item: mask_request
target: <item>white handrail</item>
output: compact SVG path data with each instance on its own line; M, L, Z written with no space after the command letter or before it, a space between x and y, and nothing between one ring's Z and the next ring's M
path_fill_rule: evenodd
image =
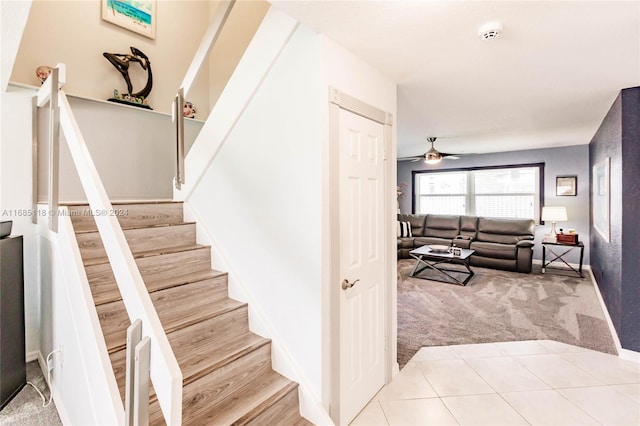
M151 339L151 377L166 423L172 425L180 425L182 420L182 373L133 257L117 217L109 214L113 209L71 109L67 98L63 91L59 89L60 127L64 134L75 166L92 212L108 258L111 264L115 278L131 322L140 317L144 325L143 334ZM43 99L48 99L50 95L44 90Z

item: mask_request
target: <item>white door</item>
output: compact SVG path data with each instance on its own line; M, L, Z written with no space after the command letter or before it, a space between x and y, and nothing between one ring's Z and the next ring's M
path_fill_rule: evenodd
M355 283L352 287L340 291L340 424L348 424L385 383L384 299L385 292L384 235L384 150L383 125L341 109L340 115L340 270L342 283L335 283L343 288Z

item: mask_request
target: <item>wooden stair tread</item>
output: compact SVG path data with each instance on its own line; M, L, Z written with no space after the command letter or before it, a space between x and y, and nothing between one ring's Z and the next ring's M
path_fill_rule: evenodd
M227 275L223 273L213 270L207 271L199 271L191 273L173 276L160 280L148 280L143 276L147 290L151 293L174 287L217 278ZM121 300L121 295L118 287L115 281L107 285L101 285L97 289L92 286L92 290L95 305L97 306L116 301Z
M124 231L142 229L161 228L179 225L188 225L195 224L195 222L183 221L173 223L161 223L146 225L121 225L121 229ZM83 230L74 231L78 235L100 232L96 229L87 229Z
M183 412L183 425L202 425L206 424L227 425L234 424L241 425L249 422L269 407L284 397L290 392L296 390L298 385L272 370L268 370L262 374L253 378L245 383L240 391L232 398L225 398L197 413Z
M138 259L142 258L162 255L200 249L208 246L197 244L189 244L191 245L178 246L132 252L134 259ZM87 259L83 259L84 267L107 263L109 262L108 257L104 256L105 257L99 257Z
M166 333L170 333L181 328L187 327L197 321L211 319L237 309L246 308L246 304L227 298L221 300L209 299L197 293L199 304L197 311L190 306L182 306L177 300L164 298L159 304L153 297L162 291L150 294ZM112 353L122 349L126 346L126 330L131 323L129 319L123 302L121 300L97 306L98 314L108 351ZM165 306L175 307L171 314L161 308ZM180 298L184 300L195 296L191 295ZM181 316L181 312L186 312L185 317Z
M208 350L201 345L194 348L182 345L181 336L177 334L181 331L169 333L168 337L183 375L183 385L189 384L214 370L230 363L251 351L271 342L269 340L248 331L222 346L217 347L209 346ZM124 399L126 354L124 348L111 354L110 357L121 397ZM157 400L154 389L150 389L150 402L152 403Z
M158 315L166 333L171 333L176 330L187 327L200 321L213 318L243 307L248 305L226 297L228 289L206 281L202 281L157 291L150 294Z
M110 200L111 205L120 205L157 204L182 204L184 201L178 201L170 199L165 200ZM79 202L60 202L59 205L64 206L89 207L89 204L86 202L77 201Z
M196 272L189 274L179 275L160 280L155 280L146 284L150 292L160 291L166 289L177 286L194 283L201 281L227 276L227 272L222 272L211 269L207 271Z
M114 214L123 228L127 228L140 225L180 223L184 221L183 206L181 202L167 202L145 203L121 202L123 203L112 203ZM85 205L72 205L68 207L74 229L77 233L97 230L95 219L89 206Z
M124 230L124 235L132 253L136 253L168 248L172 248L192 245L196 245L196 225L192 221L162 226L154 226L138 227ZM93 230L92 232L76 233L76 237L81 256L83 260L107 257L99 232Z
M194 381L200 378L214 370L230 363L236 360L242 356L266 344L270 343L270 340L250 332L248 330L234 339L223 344L217 344L209 339L207 340L208 346L202 342L191 347L186 347L180 344L182 336L176 334L183 330L179 330L178 332L169 334L168 337L183 374L183 382L185 385Z

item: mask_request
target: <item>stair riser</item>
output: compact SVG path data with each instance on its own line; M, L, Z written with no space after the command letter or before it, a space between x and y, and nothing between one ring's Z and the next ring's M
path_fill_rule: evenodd
M250 379L271 369L270 343L256 350L196 381L184 387L183 392L183 424L212 424L205 418L201 418L205 411L225 398L233 397L236 392L241 395L243 391L243 387ZM150 419L150 424L155 424L158 419ZM242 406L242 400L238 398L238 406Z
M226 276L188 284L153 293L150 295L159 317L167 334L179 329L204 320L212 314L209 308L213 303L227 298L227 289ZM220 321L217 315L210 327L218 327Z
M147 204L117 204L113 205L114 214L118 219L122 227L129 227L168 224L177 224L183 222L183 208L182 203L149 203ZM97 230L94 218L91 214L91 210L89 206L68 206L75 232L92 231Z
M125 237L133 253L143 251L192 245L196 245L196 231L195 224L191 223L185 224L124 230ZM100 236L97 232L90 232L77 234L77 240L83 260L87 260L106 257L106 253L103 246Z
M149 291L153 291L161 288L155 283L168 277L209 270L211 269L211 262L210 247L203 247L198 249L147 257L137 258L136 263ZM120 296L110 263L90 265L85 268L94 299L97 305L118 299Z
M244 425L258 426L269 425L293 425L300 419L298 390L297 386L284 397L253 419L249 421L236 423L237 426Z

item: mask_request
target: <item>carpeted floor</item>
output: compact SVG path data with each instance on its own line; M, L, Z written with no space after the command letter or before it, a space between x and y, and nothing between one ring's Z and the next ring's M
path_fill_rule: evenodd
M593 285L588 277L581 278L564 271L541 274L539 265L535 265L532 274L525 274L472 267L476 274L465 287L457 285L409 277L415 262L412 258L398 261L398 361L401 368L422 346L432 346L511 341L549 339L613 354L617 352ZM423 273L428 277L436 272L428 270Z
M31 426L51 426L62 425L53 401L48 407L44 408L41 397L38 394L30 385L26 385L0 412L0 425ZM27 380L34 384L43 394L48 401L49 395L49 391L42 373L37 361L27 362Z

